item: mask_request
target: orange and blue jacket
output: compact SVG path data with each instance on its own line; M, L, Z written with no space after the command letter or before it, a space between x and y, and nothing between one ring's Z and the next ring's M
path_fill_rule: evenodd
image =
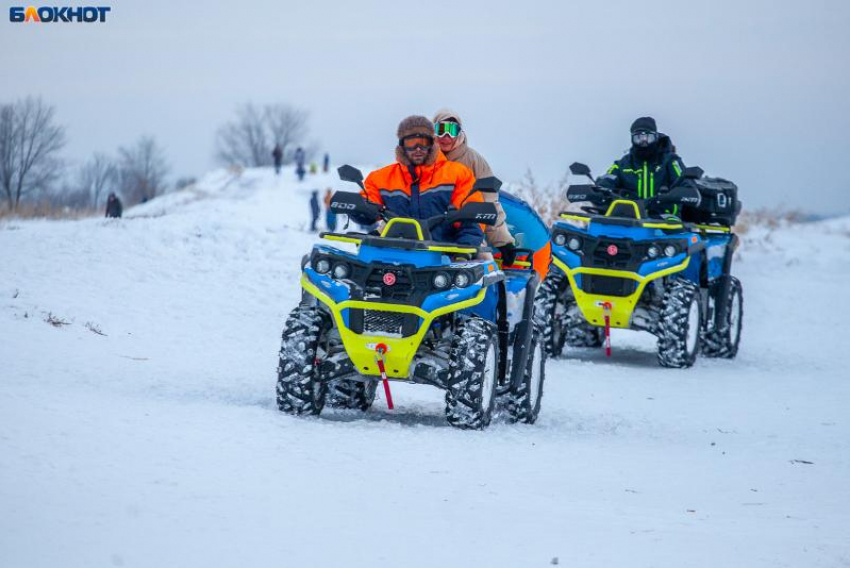
M383 205L392 212L401 216L421 220L446 213L450 205L460 209L465 203L484 201L479 191L472 191L475 180L473 173L463 164L448 161L440 151L432 165L407 166L397 162L370 173L365 180L363 195L370 201ZM452 225L444 223L431 230L432 240L470 246L481 246L484 238L480 224L465 222Z

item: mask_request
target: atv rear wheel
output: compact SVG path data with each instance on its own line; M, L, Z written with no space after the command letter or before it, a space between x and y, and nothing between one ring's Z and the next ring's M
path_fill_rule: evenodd
M459 319L456 328L456 334L451 346L446 395L446 416L450 425L464 429L483 429L489 425L495 403L499 369L499 359L497 335L494 325L478 317L473 316Z
M664 298L658 329L658 350L657 357L660 365L667 367L684 368L692 366L696 359L699 348L699 337L701 326L700 292L698 287L691 282L680 278L672 278L669 282Z
M702 353L707 357L734 358L737 354L741 337L743 313L743 294L741 282L736 277L731 277L731 283L727 303L727 312L723 329L711 329L703 334L701 344Z
M328 386L328 392L326 398L326 404L333 408L351 409L355 410L366 411L371 407L375 399L378 382L373 380L365 381L348 380L342 379L331 381Z
M562 353L566 337L564 330L565 324L566 305L563 298L563 294L569 284L565 275L553 267L542 284L538 289L535 299L535 322L540 325L543 331L542 344L547 354L552 357L559 357Z
M277 396L278 408L283 412L294 415L319 414L324 406L327 389L325 384L318 380L318 361L320 345L330 326L326 316L318 307L298 305L288 316L282 336L282 344L278 369Z
M511 389L506 398L506 409L511 421L532 424L536 421L540 411L545 377L545 367L546 353L543 347L543 331L539 326L535 326L532 338L525 370L522 381L516 388Z

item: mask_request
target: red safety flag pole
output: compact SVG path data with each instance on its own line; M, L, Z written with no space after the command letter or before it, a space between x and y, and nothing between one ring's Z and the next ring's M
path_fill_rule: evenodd
M605 351L607 357L611 357L612 352L611 350L610 327L610 318L611 314L612 306L610 302L606 302L602 304L603 309L604 319L605 324L604 333L605 337L604 342Z
M383 344L378 344L376 347L376 361L382 378L388 409L393 411L394 406L390 388L385 368L384 354L387 352L387 346Z

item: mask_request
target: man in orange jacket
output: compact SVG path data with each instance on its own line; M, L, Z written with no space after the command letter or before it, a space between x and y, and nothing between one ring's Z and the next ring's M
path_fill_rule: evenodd
M401 121L397 131L396 163L372 172L367 176L362 194L370 201L384 206L392 212L402 216L417 219L425 219L445 213L452 207L459 209L467 202L483 202L480 192L472 191L475 180L473 173L463 164L448 161L434 142L434 127L430 120L423 116L411 116ZM432 229L432 240L450 242L471 246L481 246L484 236L480 224L465 222L452 225L444 223Z

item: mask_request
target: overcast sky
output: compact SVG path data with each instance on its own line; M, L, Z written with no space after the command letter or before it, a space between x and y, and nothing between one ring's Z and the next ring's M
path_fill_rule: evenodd
M661 131L670 134L685 162L738 182L745 207L780 205L823 213L850 213L850 1L830 1L557 1L386 2L257 0L250 2L147 0L101 2L113 7L105 24L11 24L8 6L30 4L6 1L0 29L0 102L36 94L55 105L71 139L65 156L79 162L95 151L111 151L149 133L166 148L175 176L199 175L213 167L214 132L242 102L285 102L310 110L312 135L339 162L385 164L392 160L396 124L407 114L428 114L447 105L463 116L472 146L484 154L503 181L516 181L530 167L540 181L555 181L572 161L586 161L597 174L628 148L628 126L637 115L654 115Z

